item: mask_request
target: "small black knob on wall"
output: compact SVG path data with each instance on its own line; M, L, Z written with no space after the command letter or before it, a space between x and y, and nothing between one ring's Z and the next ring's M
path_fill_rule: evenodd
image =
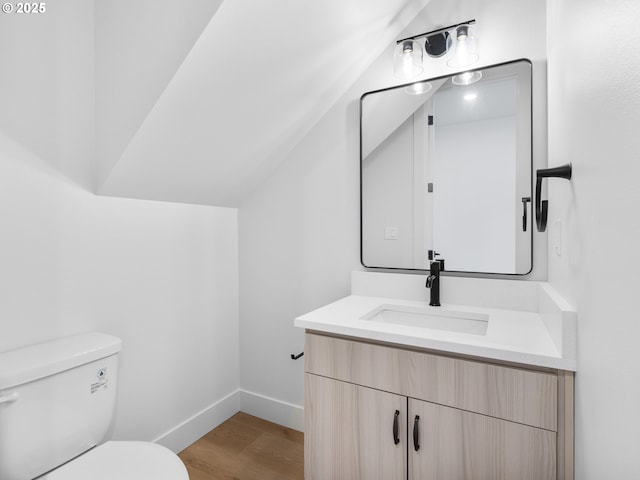
M291 354L291 358L292 360L296 360L300 358L304 355L304 352L302 352L297 355Z

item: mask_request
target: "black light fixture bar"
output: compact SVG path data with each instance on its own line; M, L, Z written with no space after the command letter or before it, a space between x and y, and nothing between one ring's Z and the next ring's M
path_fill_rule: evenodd
M465 25L470 25L475 24L475 18L467 21L445 27L439 29L424 33L409 37L398 40L395 42L398 44L408 40L415 40L421 38L426 37L437 34Z

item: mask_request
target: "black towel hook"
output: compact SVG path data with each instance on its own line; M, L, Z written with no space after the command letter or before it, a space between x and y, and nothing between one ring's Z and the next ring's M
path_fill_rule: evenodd
M572 165L570 163L562 166L544 169L538 169L536 175L536 213L535 211L537 228L540 233L546 231L548 211L548 200L541 200L542 182L542 178L562 178L570 180L572 175Z

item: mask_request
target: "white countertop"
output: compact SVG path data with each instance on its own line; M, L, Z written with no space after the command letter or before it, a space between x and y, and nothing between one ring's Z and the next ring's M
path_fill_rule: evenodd
M351 295L296 318L293 324L297 327L322 332L439 351L531 365L572 371L576 370L575 348L575 312L564 310L552 303L555 295L548 285L539 283L541 308L537 311L518 310L494 307L443 303L441 307L431 307L423 300L418 300L362 295ZM435 313L447 311L476 313L488 315L489 319L486 335L463 333L414 326L393 324L363 319L369 313L384 304L420 308Z

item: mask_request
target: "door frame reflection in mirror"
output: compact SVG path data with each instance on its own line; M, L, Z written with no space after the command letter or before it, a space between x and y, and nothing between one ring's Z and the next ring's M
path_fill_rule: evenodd
M532 107L532 62L526 58L467 70L473 78L482 77L471 85L454 85L451 80L462 72L366 92L360 99L360 262L366 268L409 271L428 271L427 250L438 250L447 261L447 272L516 276L529 275L533 265L533 228L531 202L524 202L522 198L531 198L533 186ZM453 107L436 112L438 98L443 104L445 93L466 92L494 88L490 113L466 118L464 123L454 125ZM496 101L497 83L509 84L514 96L506 101ZM488 154L480 154L470 141L472 135L496 148ZM462 169L456 162L470 153L479 157ZM439 172L435 165L435 152L448 159L446 164L440 160ZM398 118L397 123L373 121L371 115L378 119ZM465 139L447 143L445 138L458 138L461 131L465 132ZM495 136L508 129L512 138ZM429 84L429 88L412 88L416 83ZM452 187L461 188L466 180L464 190L455 192ZM497 182L502 174L502 188ZM491 261L502 257L501 263ZM489 131L488 124L497 126ZM497 228L489 228L498 221ZM440 204L439 211L432 207ZM457 224L453 217L461 219Z

